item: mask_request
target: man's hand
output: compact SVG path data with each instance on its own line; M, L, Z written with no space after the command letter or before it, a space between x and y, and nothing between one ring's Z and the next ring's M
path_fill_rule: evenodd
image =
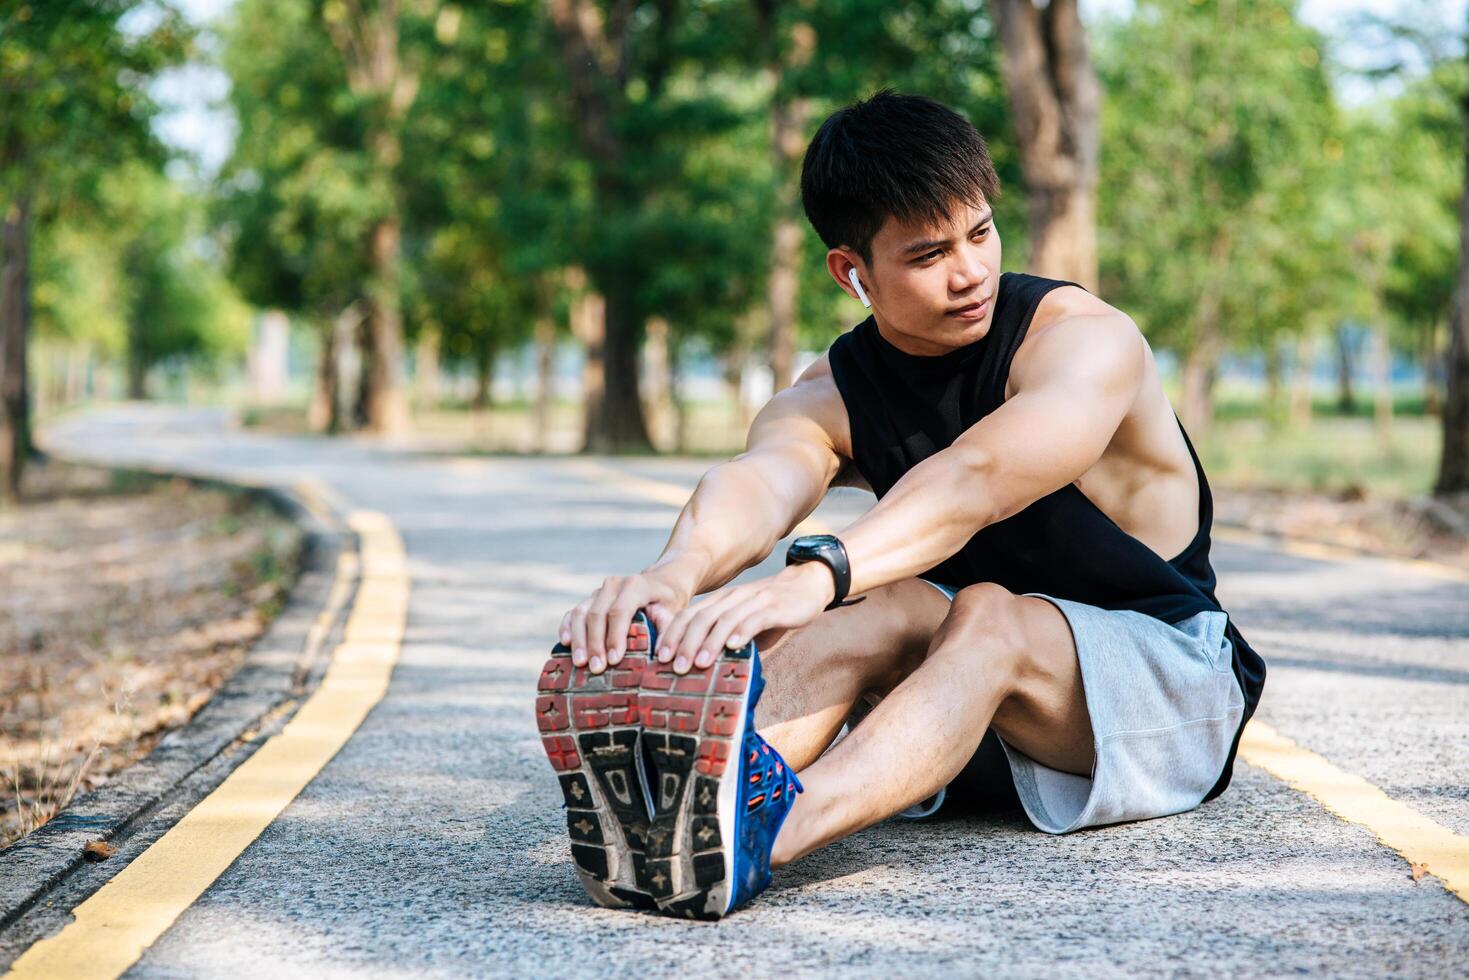
M791 566L773 576L711 592L704 600L677 613L667 627L660 627L656 658L663 663L672 661L675 673L684 674L692 667L708 668L723 647L738 648L754 638L759 646L769 646L789 629L801 627L814 620L834 598L835 584L831 571L821 562L809 562Z
M588 666L594 674L620 662L625 654L624 645L633 617L640 608L645 609L660 633L674 618L675 613L688 607L695 587L689 583L687 575L669 565L626 577L607 577L603 585L564 616L559 629L559 640L572 648L572 661L575 666Z

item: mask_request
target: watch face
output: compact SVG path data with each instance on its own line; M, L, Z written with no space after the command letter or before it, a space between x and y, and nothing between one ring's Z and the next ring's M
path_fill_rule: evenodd
M842 542L837 541L836 535L802 535L790 543L790 555L803 561L808 561L820 555L831 555L831 560L843 561Z
M838 540L833 534L817 534L815 535L804 535L794 539L789 549L791 553L803 557L814 556L830 549L835 549L840 547Z

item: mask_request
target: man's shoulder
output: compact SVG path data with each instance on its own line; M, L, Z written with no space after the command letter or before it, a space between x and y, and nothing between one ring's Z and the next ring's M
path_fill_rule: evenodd
M1126 316L1122 312L1077 283L1023 273L1008 273L1001 279L1006 288L1018 291L1034 291L1042 294L1036 306L1031 325L1032 330L1046 326L1058 319L1078 315L1092 315L1109 313Z
M856 485L848 482L852 477L852 447L849 416L833 376L827 352L823 352L805 368L790 386L776 393L761 410L756 419L755 426L769 429L778 438L800 432L804 438L824 437L824 441L842 460L842 471L832 485Z
M831 435L834 443L839 448L846 440L838 442L837 437L846 435L848 421L844 404L833 377L827 353L824 352L808 365L789 386L774 394L757 416L757 420L798 419L809 420Z
M1030 328L1012 363L1010 377L1012 391L1031 383L1042 382L1063 375L1069 377L1080 371L1093 378L1102 374L1115 375L1120 380L1140 381L1140 368L1146 359L1146 341L1136 323L1128 315L1078 286L1060 286L1048 292L1037 309Z

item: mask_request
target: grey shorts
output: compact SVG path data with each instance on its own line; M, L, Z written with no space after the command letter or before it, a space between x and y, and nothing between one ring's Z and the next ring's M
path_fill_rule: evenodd
M1174 625L1135 611L1110 610L1038 593L1028 593L1051 602L1067 617L1075 642L1095 744L1095 764L1089 777L1057 771L1035 761L1000 739L1019 799L1031 821L1040 830L1057 834L1088 827L1173 814L1196 808L1220 777L1242 717L1244 700L1232 668L1232 643L1225 635L1226 613L1210 609ZM928 582L951 599L957 590L932 581Z

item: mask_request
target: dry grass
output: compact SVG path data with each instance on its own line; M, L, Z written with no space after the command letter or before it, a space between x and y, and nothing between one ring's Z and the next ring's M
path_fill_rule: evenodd
M249 643L264 630L294 578L301 535L292 523L240 495L195 487L185 482L115 478L105 471L49 463L30 473L27 502L0 515L0 735L0 847L40 826L79 792L89 789L148 753L164 734L187 721L242 662Z

